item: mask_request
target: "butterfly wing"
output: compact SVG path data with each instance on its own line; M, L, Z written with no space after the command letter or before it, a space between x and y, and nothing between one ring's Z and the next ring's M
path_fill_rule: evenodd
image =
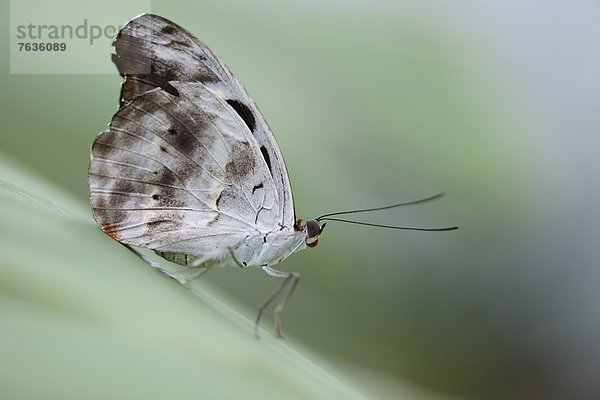
M121 105L126 104L142 94L157 87L161 88L168 93L176 95L177 90L169 82L173 81L186 82L201 82L216 96L223 100L243 121L253 136L273 179L278 198L278 217L281 224L291 227L295 224L294 204L288 175L280 149L266 121L242 85L225 64L203 43L186 30L174 23L157 15L143 14L130 21L119 33L114 43L116 50L113 60L125 78L121 91Z
M141 94L122 106L112 119L108 130L98 135L92 146L92 158L89 175L92 208L95 219L109 235L124 243L165 252L183 253L197 256L222 255L250 232L268 232L278 228L279 220L278 196L275 184L257 143L241 117L223 100L200 82L169 82L176 95L159 87Z

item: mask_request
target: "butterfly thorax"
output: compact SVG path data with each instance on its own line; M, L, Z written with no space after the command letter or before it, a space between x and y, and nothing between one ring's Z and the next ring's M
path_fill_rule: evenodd
M252 235L246 236L236 249L232 249L232 257L235 263L243 267L250 266L274 265L279 263L292 254L306 248L305 239L307 234L303 231L298 231L288 228L282 228L270 232L264 235Z

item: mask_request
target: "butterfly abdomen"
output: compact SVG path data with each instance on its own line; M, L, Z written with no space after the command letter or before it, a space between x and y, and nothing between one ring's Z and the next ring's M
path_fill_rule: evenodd
M186 254L179 253L167 252L155 251L156 254L165 259L169 261L177 264L186 266L189 265L191 256Z
M221 263L219 259L207 259L206 257L190 255L190 254L171 252L163 252L156 250L155 251L156 254L165 259L176 264L184 266L207 268L215 266Z

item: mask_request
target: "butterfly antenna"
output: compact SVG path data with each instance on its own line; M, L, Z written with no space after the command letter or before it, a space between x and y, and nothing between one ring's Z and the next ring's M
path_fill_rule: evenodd
M412 205L422 203L440 198L445 194L443 193L437 193L439 194L422 199L414 201L402 203L379 207L373 208L354 210L345 211L329 213L322 215L317 218L317 222L323 219L323 218L337 215L343 215L376 211L394 208L402 206Z
M373 208L327 213L316 218L317 221L331 221L348 223L389 229L423 231L449 231L458 229L458 226L445 227L441 228L428 228L408 227L379 224L370 223L330 217L334 216L361 213L384 210L404 206L418 204L437 199L443 196L445 193L439 193L435 195L415 201L401 203L385 206Z
M349 220L334 218L323 218L322 220L348 223L382 228L402 230L425 231L449 231L458 229L458 226L445 227L439 228L430 228L408 227L398 226L379 224L369 223L358 221Z

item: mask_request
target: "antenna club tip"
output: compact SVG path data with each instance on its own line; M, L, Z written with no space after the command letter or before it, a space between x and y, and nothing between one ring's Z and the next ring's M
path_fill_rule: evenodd
M434 228L431 230L444 231L451 231L458 230L459 228L459 226L450 226L452 227L438 228Z

